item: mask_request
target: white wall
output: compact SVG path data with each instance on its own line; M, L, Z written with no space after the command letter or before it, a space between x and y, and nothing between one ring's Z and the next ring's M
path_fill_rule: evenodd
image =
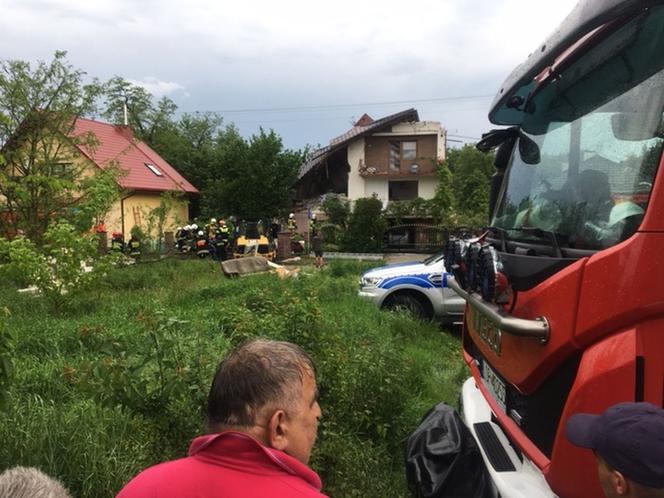
M388 180L384 178L366 177L365 182L364 197L372 197L374 194L382 201L384 208L387 204L389 194L388 189Z
M347 150L347 155L348 163L350 166L350 171L348 175L348 198L352 201L365 196L365 179L359 175L359 168L360 160L364 160L364 152L365 142L363 138L362 138L350 143Z
M418 196L424 199L430 199L434 197L436 189L438 182L438 178L434 176L435 177L424 177L419 179L418 190Z
M347 149L347 158L350 169L348 177L348 198L352 201L364 197L371 197L374 193L386 205L388 198L388 178L364 177L360 176L359 171L360 163L364 161L365 145L364 137L350 143ZM445 130L438 121L424 121L413 123L400 123L393 126L390 132L377 133L378 136L422 135L433 134L438 135L437 146L438 159L443 160L445 156ZM434 196L437 183L437 177L419 177L418 196L429 200Z

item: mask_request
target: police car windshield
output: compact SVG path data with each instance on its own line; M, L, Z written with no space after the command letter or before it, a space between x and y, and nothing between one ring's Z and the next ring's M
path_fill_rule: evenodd
M443 259L444 253L439 253L429 257L422 261L424 265L429 265L434 264Z
M562 247L596 250L611 246L632 235L639 226L647 205L654 176L661 156L663 139L664 75L664 7L659 6L631 20L562 69L525 104L520 137L515 146L492 222L493 226L502 230L510 240L530 240L535 229L554 234Z

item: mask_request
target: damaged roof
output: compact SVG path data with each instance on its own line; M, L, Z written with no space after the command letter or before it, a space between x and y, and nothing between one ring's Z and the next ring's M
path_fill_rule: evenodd
M314 151L308 156L307 160L302 166L299 173L299 180L316 167L324 163L328 157L338 150L345 147L352 141L365 135L378 132L393 125L403 122L412 122L419 121L419 116L417 111L413 108L375 120L366 114L359 119L351 129L339 136L332 139L328 145Z

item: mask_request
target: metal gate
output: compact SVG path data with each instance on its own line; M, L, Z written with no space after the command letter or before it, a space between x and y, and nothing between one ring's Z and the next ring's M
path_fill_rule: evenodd
M385 252L399 252L432 253L437 252L442 250L443 246L449 235L449 231L446 227L421 224L404 224L390 227L385 230L383 237L383 247Z

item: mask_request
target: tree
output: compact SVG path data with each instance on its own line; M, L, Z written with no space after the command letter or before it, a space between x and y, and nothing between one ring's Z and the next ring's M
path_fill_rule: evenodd
M175 205L182 200L183 194L177 191L169 191L161 194L159 206L150 210L146 217L148 221L146 231L149 237L155 236L157 248L159 252L162 250L162 240L164 236L164 230L166 222ZM187 220L176 220L177 224Z
M44 234L54 219L70 212L73 206L95 186L95 177L91 178L75 160L78 155L75 146L81 143L93 149L97 143L94 135L75 136L74 129L76 118L94 112L96 99L100 96L101 87L96 80L85 85L83 71L76 69L66 61L66 52L56 52L51 62L38 62L34 68L27 62L15 60L0 60L0 140L4 162L0 164L0 195L4 200L3 213L0 217L0 235L11 238L21 230L36 244L41 245ZM110 202L97 202L97 208ZM99 192L92 196L100 201Z
M357 199L354 203L353 209L348 221L348 228L344 236L343 247L347 250L365 252L374 252L382 250L383 239L383 235L386 228L386 221L382 212L382 202L374 195L374 197Z
M285 150L280 137L272 130L266 132L261 128L258 135L253 135L248 142L243 139L235 128L230 126L218 137L219 178L210 181L205 191L205 208L213 212L231 213L246 219L270 218L284 214L290 207L293 186L303 159L303 154L298 151Z
M451 149L447 151L447 157L444 163L450 170L452 177L451 183L455 208L455 213L459 224L475 227L481 227L488 224L488 208L490 180L494 170L494 155L481 153L472 145L466 144L460 149ZM442 195L445 188L443 183L448 181L445 174L440 178L439 189L436 196Z
M326 197L322 204L322 208L326 214L329 222L338 226L342 229L346 228L347 221L350 214L350 204L348 200L343 200L335 196L331 195Z
M445 162L440 162L437 166L438 183L434 197L431 202L432 216L440 222L450 224L455 222L455 207L456 201L453 186L453 177L449 168Z
M159 134L171 129L174 125L172 117L178 107L169 97L163 97L155 103L152 94L142 87L129 82L118 76L114 76L104 85L105 95L105 109L102 115L115 124L124 124L124 109L126 104L128 125L132 128L139 139L149 143L155 142Z

